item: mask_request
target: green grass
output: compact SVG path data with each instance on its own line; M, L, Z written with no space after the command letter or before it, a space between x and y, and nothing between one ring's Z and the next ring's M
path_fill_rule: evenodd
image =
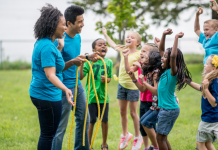
M0 124L0 145L2 150L32 150L36 149L39 135L40 131L37 112L36 108L33 105L29 97L28 91L31 78L31 70L22 70L20 71L0 71L0 117L1 115ZM196 91L190 87L186 87L186 88L177 93L180 101L180 106L181 112L175 124L173 129L169 135L169 140L171 144L173 150L193 150L195 147L196 136L199 123L201 119L201 110L200 106L201 98L200 92ZM108 85L110 100L109 123L109 127L108 144L111 150L117 150L121 132L121 125L120 120L119 107L118 102L116 98L117 88L117 82L113 80ZM200 83L201 81L201 72L203 69L203 65L194 64L196 65L188 65L188 67L191 72L193 77L193 81ZM69 129L71 121L72 113L71 114L67 130L64 139L63 146L63 150L68 150ZM99 150L102 141L101 134L101 129L100 129L94 144L95 149ZM130 116L129 117L128 130L132 133L134 133L133 123ZM74 142L74 136L72 136L72 145ZM130 143L129 146L125 149L130 149ZM218 148L217 143L214 147ZM83 80L83 86L86 80ZM74 129L72 135L74 135Z

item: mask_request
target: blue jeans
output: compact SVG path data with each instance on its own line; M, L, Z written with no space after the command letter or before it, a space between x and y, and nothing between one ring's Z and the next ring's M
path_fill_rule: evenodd
M141 101L140 106L140 114L139 112L140 116L140 120L142 116L148 111L149 111L151 106L152 106L152 102L145 101ZM141 124L140 125L140 129L141 135L144 136L142 137L147 136L147 134L144 130Z
M75 115L76 128L75 135L74 150L89 150L88 132L90 120L89 113L89 111L88 111L86 124L85 141L85 146L82 146L83 140L83 129L85 116L86 102L87 102L86 99L85 92L82 86L82 84L79 84L77 88L77 97ZM67 101L65 93L63 91L62 96L62 113L61 120L58 127L56 134L53 140L52 146L52 150L60 150L62 149L62 145L63 139L67 126L69 117L72 107ZM74 88L70 88L72 92L73 95L75 95L75 86Z
M151 110L151 109L147 111L140 119L140 124L150 129L154 128L155 131L156 128L157 118L159 111L160 110Z
M52 141L54 137L58 127L60 121L62 108L61 106L62 104L61 100L59 101L52 101L42 100L31 97L32 103L34 104L38 111L38 115L40 127L40 135L37 148L39 150L51 150L52 145Z
M167 109L161 108L159 111L158 117L157 128L157 133L164 135L168 135L172 129L176 120L178 117L180 112L180 108L174 109Z

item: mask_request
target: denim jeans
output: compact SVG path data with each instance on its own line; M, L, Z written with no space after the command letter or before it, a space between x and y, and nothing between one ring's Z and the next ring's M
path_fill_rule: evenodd
M161 108L158 115L157 129L157 133L164 135L168 135L172 129L176 120L178 117L180 112L180 108L174 109L167 109Z
M77 88L77 96L76 105L75 116L76 128L75 135L74 150L89 150L88 133L90 119L89 115L89 111L88 111L86 124L85 141L85 146L82 146L83 138L83 129L85 116L86 102L87 102L86 99L85 92L82 86L82 84L79 84ZM73 108L72 107L67 101L65 93L63 91L62 96L62 113L61 120L58 127L57 131L52 143L52 150L60 150L62 149L62 145L63 139L67 126L70 113ZM74 88L70 88L72 92L73 95L75 95L75 86Z
M140 120L142 116L148 111L149 111L151 106L152 106L152 102L145 101L141 101L140 106L140 114L139 112L140 116ZM144 136L142 137L147 136L147 134L144 130L141 124L140 125L140 129L141 135Z
M150 129L154 128L155 131L156 129L157 118L159 111L160 110L151 110L151 109L147 111L140 119L140 124Z
M62 102L60 101L50 101L42 100L31 97L32 103L34 104L38 111L38 115L40 127L40 131L41 130L37 148L39 150L51 150L52 142L53 139L57 130L60 120L61 116L62 106L61 108Z

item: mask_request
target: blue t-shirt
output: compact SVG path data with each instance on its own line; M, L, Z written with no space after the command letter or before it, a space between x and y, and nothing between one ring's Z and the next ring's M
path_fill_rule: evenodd
M199 39L199 43L203 44L203 48L205 49L205 54L204 58L203 63L206 64L206 62L209 56L212 55L218 55L218 32L217 32L210 38L206 39L205 35L203 34L205 33L201 33Z
M64 70L65 65L64 61L60 52L56 47L52 41L53 40L46 38L44 38L37 41L36 42L34 46L32 57L32 79L31 81L29 90L30 96L41 100L56 101L60 101L61 99L62 93L61 89L59 89L52 84L47 78L43 68L46 67L55 67L56 69L56 75L61 81L63 80L62 73L63 68Z
M160 108L169 109L175 109L179 108L179 106L176 100L175 93L174 95L177 81L177 77L176 75L174 76L171 75L171 69L168 69L161 75L158 86L158 105Z
M65 62L66 62L77 57L79 54L80 56L81 46L81 38L79 34L76 34L74 38L71 37L66 33L63 34L66 35L64 42L64 47L61 52L63 58ZM75 64L68 69L63 72L63 81L64 85L68 88L72 88L75 87L76 79L76 75L77 67ZM78 85L82 83L80 81L79 78L79 72L78 74ZM53 43L57 46L58 46L57 40Z
M213 123L218 122L218 104L216 107L212 107L207 98L205 100L202 95L201 104L202 113L201 117L202 121L210 123ZM218 102L218 80L217 78L213 80L212 80L211 84L209 86L209 90L213 97L215 98L217 104Z

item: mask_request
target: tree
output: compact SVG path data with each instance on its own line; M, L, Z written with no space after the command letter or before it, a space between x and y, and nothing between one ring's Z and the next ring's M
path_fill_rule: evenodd
M105 25L100 21L96 23L96 30L104 26L108 31L108 35L117 43L124 44L125 35L127 30L134 29L141 35L144 42L147 42L147 40L152 38L152 35L147 35L146 30L150 27L144 23L144 19L143 15L146 13L149 13L154 24L159 25L164 22L167 27L170 23L178 25L176 24L179 19L179 14L182 12L194 7L196 8L199 7L209 8L209 4L207 0L74 0L73 2L69 2L83 7L87 10L91 10L98 15L103 15L104 17L109 16L113 13L114 19L111 21L106 23ZM212 16L213 19L218 19L215 11ZM117 56L117 62L119 62L120 55ZM116 33L118 33L118 37L115 37Z

